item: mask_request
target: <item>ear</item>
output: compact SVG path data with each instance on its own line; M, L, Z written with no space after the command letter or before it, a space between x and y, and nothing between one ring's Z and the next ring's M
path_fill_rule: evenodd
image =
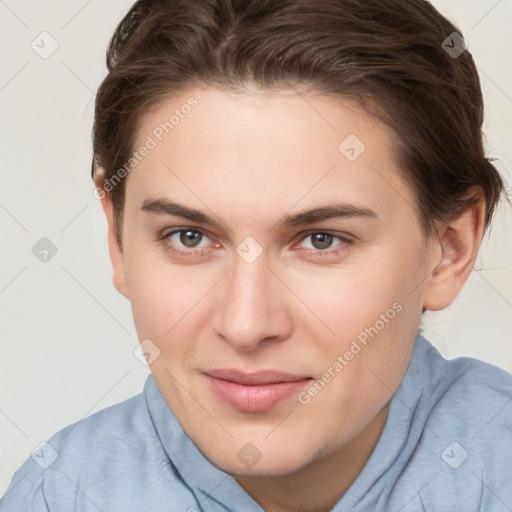
M104 186L105 182L105 178L102 172L98 172L94 179L97 190L96 196L100 199L108 224L108 241L110 258L113 269L113 283L118 292L129 299L128 287L127 283L124 254L122 246L117 239L117 231L123 227L116 225L113 206L110 192L106 192Z
M458 218L443 227L439 237L434 241L437 257L437 265L427 279L423 301L423 308L433 311L441 310L447 307L455 300L472 270L475 262L482 238L485 218L485 201L478 189L472 189L472 193L467 197L478 196L478 203L470 207Z

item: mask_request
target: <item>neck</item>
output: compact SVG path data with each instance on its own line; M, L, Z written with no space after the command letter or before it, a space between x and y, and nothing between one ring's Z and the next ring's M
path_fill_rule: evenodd
M268 512L329 512L343 496L361 472L372 453L384 428L389 413L387 404L364 429L348 443L333 453L325 454L321 452L317 453L315 460L306 466L292 473L278 476L236 477L237 482Z

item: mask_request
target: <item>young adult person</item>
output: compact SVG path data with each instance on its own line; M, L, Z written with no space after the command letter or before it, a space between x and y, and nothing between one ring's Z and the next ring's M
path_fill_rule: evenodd
M478 249L504 184L484 152L482 141L483 103L476 67L457 29L424 0L145 0L136 3L119 25L108 48L108 74L98 91L95 116L93 176L107 220L115 288L131 302L137 332L151 371L143 393L63 429L17 471L0 507L0 511L271 511L512 511L512 375L470 357L446 361L418 330L424 310L438 311L453 303L472 270Z

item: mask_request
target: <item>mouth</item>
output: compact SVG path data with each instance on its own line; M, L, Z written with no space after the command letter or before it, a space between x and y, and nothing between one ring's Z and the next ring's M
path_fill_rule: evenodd
M245 412L265 412L271 410L283 401L297 393L314 379L310 377L269 370L252 373L246 373L235 370L222 369L204 372L211 389L221 400L237 410Z

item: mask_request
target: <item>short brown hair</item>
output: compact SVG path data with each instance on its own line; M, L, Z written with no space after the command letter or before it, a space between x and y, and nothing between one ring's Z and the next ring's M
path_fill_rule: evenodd
M250 86L276 88L302 85L320 93L356 100L391 127L396 146L395 157L401 173L415 192L417 210L425 235L433 235L435 220L448 221L455 218L477 200L467 195L470 187L479 186L486 203L486 229L504 186L500 174L485 155L482 133L484 108L479 79L472 56L467 49L456 58L443 49L443 41L461 41L461 32L425 0L234 0L138 0L115 29L107 51L108 74L98 90L95 111L92 176L101 168L107 181L130 159L142 114L163 100L196 85L215 83L219 86L242 91ZM110 191L117 225L121 227L125 193L125 179Z

